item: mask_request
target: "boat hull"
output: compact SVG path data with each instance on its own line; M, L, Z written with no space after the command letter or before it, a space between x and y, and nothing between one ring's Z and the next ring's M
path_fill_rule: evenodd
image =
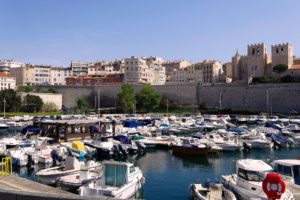
M211 153L215 153L221 150L217 149L209 148L208 147L204 148L190 147L179 146L173 145L175 146L172 146L173 153L178 154L196 155L206 155Z

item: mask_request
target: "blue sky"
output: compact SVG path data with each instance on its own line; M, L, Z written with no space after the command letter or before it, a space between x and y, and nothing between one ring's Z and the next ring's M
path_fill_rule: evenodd
M93 61L100 60L111 60L133 56L146 56L157 55L166 60L179 59L185 59L195 62L205 59L217 59L224 62L229 61L237 48L242 53L246 53L247 44L266 42L270 49L271 44L289 42L294 45L295 53L300 56L300 0L177 0L0 0L0 58L12 58L20 61L41 64L49 64L59 66L68 66L71 60Z

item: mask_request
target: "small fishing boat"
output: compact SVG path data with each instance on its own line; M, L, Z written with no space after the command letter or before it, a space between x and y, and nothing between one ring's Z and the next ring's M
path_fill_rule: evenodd
M171 148L173 152L173 153L178 154L197 155L206 155L211 153L215 153L221 151L222 149L218 146L213 143L209 142L201 143L195 138L182 138L180 142L174 143L171 144Z
M276 173L280 174L280 175L285 182L287 186L287 187L293 194L296 200L299 200L300 198L300 160L288 159L282 159L280 160L275 160L272 162L272 166L273 166Z
M207 187L203 187L202 184L193 184L190 186L190 190L192 194L193 199L196 200L236 200L234 193L227 189L221 184L214 184L210 185Z
M106 161L102 163L104 172L102 178L92 182L87 185L80 187L79 190L80 196L93 197L105 197L119 199L128 199L133 196L139 191L142 186L144 182L144 178L142 173L140 169L136 167L131 163L120 162L112 161Z
M78 173L76 173L60 177L56 180L57 184L58 187L64 190L69 191L75 191L80 187L83 185L87 184L98 179L102 177L103 171L102 165L93 161L89 161L89 164L86 165L89 167L82 167Z
M268 199L262 188L262 183L264 179L267 174L273 171L273 168L262 160L248 159L242 159L237 161L236 166L236 174L222 176L222 184L227 188L231 190L235 193L237 198L243 200L248 200L253 198L256 199L262 199L266 200ZM294 200L293 194L287 189L282 195L281 198L283 200Z
M51 185L55 184L56 180L60 177L72 174L77 173L80 171L81 165L79 161L74 157L67 157L66 161L64 166L59 166L41 170L36 173L36 177L37 176L39 181L45 184Z

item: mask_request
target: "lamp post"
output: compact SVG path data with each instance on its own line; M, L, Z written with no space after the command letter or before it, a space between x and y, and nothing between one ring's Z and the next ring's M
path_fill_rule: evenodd
M3 101L4 107L3 111L4 119L6 114L5 112L6 100L4 96Z

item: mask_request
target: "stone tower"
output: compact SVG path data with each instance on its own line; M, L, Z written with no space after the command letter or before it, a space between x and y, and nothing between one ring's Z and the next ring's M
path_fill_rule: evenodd
M241 79L239 75L240 73L240 62L241 56L240 56L238 51L237 50L235 56L232 57L232 79L233 81L237 81Z
M265 44L261 43L261 44L248 45L247 63L248 67L248 74L247 72L248 77L256 77L268 75L270 72L270 70L268 68L269 65L267 64L271 63L271 59L267 51L267 48Z
M287 65L289 70L292 67L293 63L294 52L293 47L291 44L287 43L285 44L280 44L272 45L271 49L272 55L272 68L277 65L282 64Z

